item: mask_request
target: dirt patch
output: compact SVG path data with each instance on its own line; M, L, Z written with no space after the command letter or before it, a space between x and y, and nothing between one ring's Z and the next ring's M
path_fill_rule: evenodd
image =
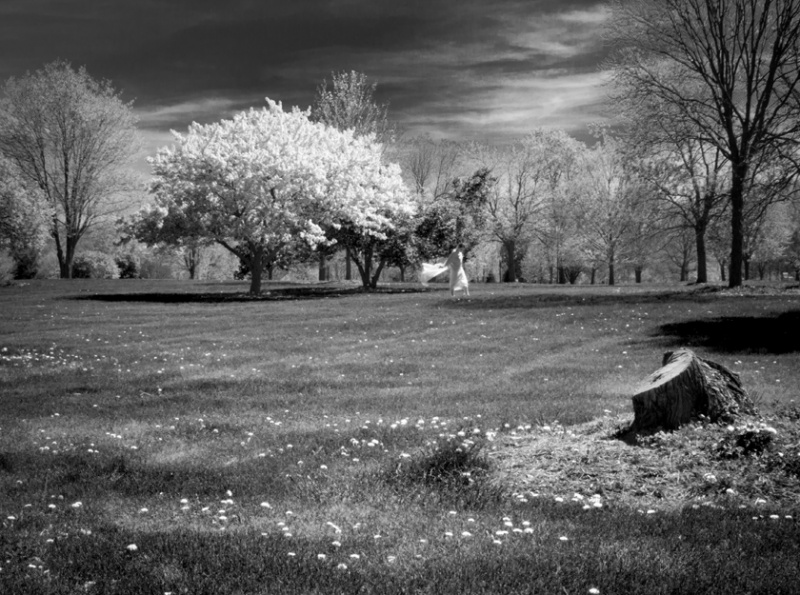
M519 499L540 498L560 498L564 500L585 501L587 506L598 502L640 509L678 509L687 505L800 507L800 429L791 412L768 419L751 418L731 426L706 423L701 420L687 425L674 432L659 432L627 443L615 438L616 432L629 424L632 418L606 417L576 427L542 426L527 432L516 432L498 435L490 455L496 479ZM755 436L761 447L748 450L746 436Z

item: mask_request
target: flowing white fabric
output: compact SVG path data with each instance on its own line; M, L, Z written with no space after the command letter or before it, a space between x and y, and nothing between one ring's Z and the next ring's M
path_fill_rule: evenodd
M440 263L422 263L422 269L419 276L422 285L427 286L429 281L433 278L449 270L449 268L446 264Z
M457 290L462 290L469 296L468 283L468 279L463 267L463 255L460 250L455 250L449 256L447 260L443 263L423 263L419 276L421 282L423 286L427 286L429 281L433 278L449 270L449 283L451 294Z

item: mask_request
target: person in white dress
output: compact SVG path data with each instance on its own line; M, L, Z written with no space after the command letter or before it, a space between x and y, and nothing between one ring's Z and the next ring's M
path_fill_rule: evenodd
M449 284L451 297L454 296L456 291L463 290L466 296L469 296L469 284L467 276L463 267L463 250L461 245L457 245L453 250L443 264L423 264L420 278L423 285L427 285L428 281L432 278L446 271L449 271Z

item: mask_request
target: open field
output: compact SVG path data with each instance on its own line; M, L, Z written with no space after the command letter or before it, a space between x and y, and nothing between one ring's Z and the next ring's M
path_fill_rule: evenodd
M0 286L0 593L754 593L796 593L800 588L800 364L800 292L796 287L735 292L705 287L574 287L475 285L472 298L451 300L444 288L421 292L412 284L367 295L341 285L267 285L263 299L248 299L245 283L72 280ZM662 353L682 345L739 373L750 393L775 437L761 454L745 456L725 448L729 429L698 424L631 445L609 438L630 413L633 385L660 366Z

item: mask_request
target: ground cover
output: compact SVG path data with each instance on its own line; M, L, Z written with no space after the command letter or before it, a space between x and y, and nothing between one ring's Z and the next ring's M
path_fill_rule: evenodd
M0 289L0 593L663 593L796 592L800 549L798 466L800 443L796 387L800 385L800 294L795 288L752 288L734 293L719 288L476 286L471 299L450 300L445 290L420 291L411 284L367 295L338 285L300 286L269 284L262 299L248 298L244 284L74 280L11 285ZM699 421L673 434L656 434L631 445L612 438L629 416L632 386L660 365L662 352L682 345L739 373L764 416L728 429ZM762 439L738 443L749 430Z

